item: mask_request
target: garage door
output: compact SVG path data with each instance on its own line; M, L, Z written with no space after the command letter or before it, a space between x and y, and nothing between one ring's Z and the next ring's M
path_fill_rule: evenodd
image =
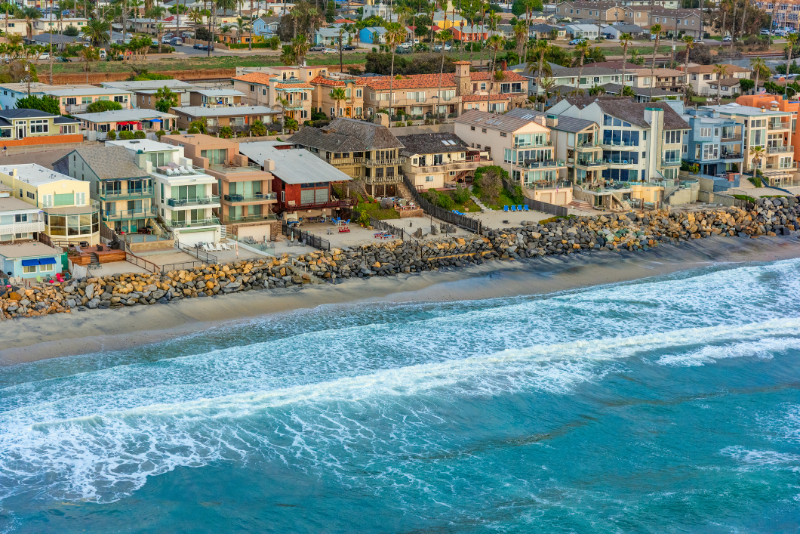
M209 243L215 243L215 230L203 230L194 232L190 231L180 231L178 238L179 242L182 247L193 247L198 244Z
M567 203L567 193L565 192L559 192L557 193L556 194L556 198L554 204L560 206L565 206Z

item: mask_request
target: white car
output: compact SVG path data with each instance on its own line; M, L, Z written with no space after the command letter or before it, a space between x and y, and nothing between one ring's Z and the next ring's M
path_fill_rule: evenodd
M721 40L724 42L731 42L732 40L731 36L726 36Z
M325 54L334 54L338 51L336 49L332 48L326 48L328 47L324 48L322 52Z
M50 57L49 53L44 53L39 56L39 60L49 60L50 58Z

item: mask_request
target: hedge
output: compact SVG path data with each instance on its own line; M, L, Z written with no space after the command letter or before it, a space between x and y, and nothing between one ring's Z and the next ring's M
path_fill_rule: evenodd
M245 44L240 44L230 43L232 44L227 44L228 48L233 49L249 49L251 45ZM272 48L269 43L253 43L252 46L253 49L259 48L264 49L278 49L276 48Z

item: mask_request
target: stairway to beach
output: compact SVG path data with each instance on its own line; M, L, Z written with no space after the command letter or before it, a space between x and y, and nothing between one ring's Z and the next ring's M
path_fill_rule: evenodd
M574 209L585 211L593 211L594 209L592 205L585 201L581 201L579 200L573 199L567 206Z

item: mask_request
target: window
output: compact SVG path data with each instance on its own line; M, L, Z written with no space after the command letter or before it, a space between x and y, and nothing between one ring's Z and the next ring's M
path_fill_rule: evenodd
M39 119L35 120L29 120L30 130L30 134L37 133L49 133L49 123L47 119Z
M362 97L362 89L357 89L356 92L356 97L358 98Z
M300 117L303 118L308 118L308 111L306 110L301 110L300 113Z
M677 144L681 142L681 130L675 131L664 131L664 142L668 144Z
M502 137L507 137L507 133L505 132L501 132L500 135Z
M482 128L482 133L487 133L487 129L486 128Z
M711 160L718 159L719 155L719 145L709 143L703 145L703 160Z
M25 274L29 274L36 273L37 268L36 264L32 266L23 266L23 273Z
M475 126L472 126L470 127L471 131L475 131L476 127L475 129Z
M434 181L434 177L432 176L426 176L425 180L427 181L425 182L432 182Z
M93 102L93 101L92 97L84 97L86 96L82 97L82 104L89 104Z

